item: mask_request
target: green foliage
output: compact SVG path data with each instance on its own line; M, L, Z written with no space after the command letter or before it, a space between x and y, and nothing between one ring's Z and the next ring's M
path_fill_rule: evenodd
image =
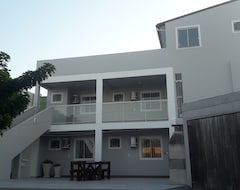
M0 69L3 70L8 71L6 72L10 71L7 69L7 64L10 60L10 56L9 55L5 53L0 51Z
M46 96L44 97L40 97L40 109L42 110L46 108L47 104L47 97Z
M27 93L27 89L31 88L37 84L35 83L45 80L49 76L51 76L53 72L54 74L55 68L51 63L45 63L35 71L28 71L22 74L20 77L13 79L10 76L10 71L7 67L7 65L10 60L10 56L5 53L0 51L0 134L2 134L2 131L7 128L10 127L12 120L26 109L29 102L29 96Z

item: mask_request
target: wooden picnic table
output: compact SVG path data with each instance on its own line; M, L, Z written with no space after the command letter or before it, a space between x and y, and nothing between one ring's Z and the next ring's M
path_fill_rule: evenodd
M74 180L75 177L78 180L87 180L104 179L105 175L109 180L110 178L110 169L111 171L110 165L110 161L101 161L97 162L87 161L71 161L70 175L70 179L73 180Z

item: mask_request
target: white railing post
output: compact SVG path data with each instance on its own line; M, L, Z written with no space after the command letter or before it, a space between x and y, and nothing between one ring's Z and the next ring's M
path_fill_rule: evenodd
M122 104L121 108L122 106L121 112L122 110L121 116L122 114L122 121L125 122L125 107L126 109L125 103L122 103Z

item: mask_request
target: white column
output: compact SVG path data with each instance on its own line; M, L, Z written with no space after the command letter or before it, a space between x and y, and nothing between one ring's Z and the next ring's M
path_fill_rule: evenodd
M33 106L39 107L40 93L40 86L38 82L36 84L34 98L34 102Z
M102 129L97 128L95 131L95 161L101 161L102 159Z
M102 110L103 94L103 80L102 78L98 78L96 81L96 122L97 124L101 124L102 122Z
M175 130L174 127L170 126L169 129L169 138L171 138Z
M97 78L96 83L96 122L97 126L95 130L95 161L101 161L102 159L102 130L101 126L102 122L102 112L103 94L103 79L101 78Z
M175 79L173 69L169 69L169 73L168 71L166 75L167 87L167 91L168 109L168 117L169 121L173 124L176 124L176 118L177 114L176 110L177 110L176 104L176 100L175 83ZM171 137L174 131L174 128L171 126L169 126L169 137Z

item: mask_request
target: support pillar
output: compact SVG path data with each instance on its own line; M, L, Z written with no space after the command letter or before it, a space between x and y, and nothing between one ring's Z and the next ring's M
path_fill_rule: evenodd
M172 122L171 123L175 124L176 122L177 114L176 109L177 111L176 101L176 97L175 82L175 78L174 74L173 69L170 69L169 72L168 71L166 75L167 91L168 109L168 120ZM170 126L169 129L169 137L171 137L175 131L173 127Z
M102 129L97 128L95 131L95 161L102 161Z
M95 161L101 161L102 159L102 127L101 129L102 121L102 112L103 94L103 79L101 78L97 78L96 83L96 120L97 128L95 130Z
M40 86L38 82L36 84L34 98L34 102L33 106L39 107L40 105L40 101L39 103L40 97Z
M101 124L102 122L102 111L103 95L103 80L102 78L98 78L96 81L96 122L97 124Z

